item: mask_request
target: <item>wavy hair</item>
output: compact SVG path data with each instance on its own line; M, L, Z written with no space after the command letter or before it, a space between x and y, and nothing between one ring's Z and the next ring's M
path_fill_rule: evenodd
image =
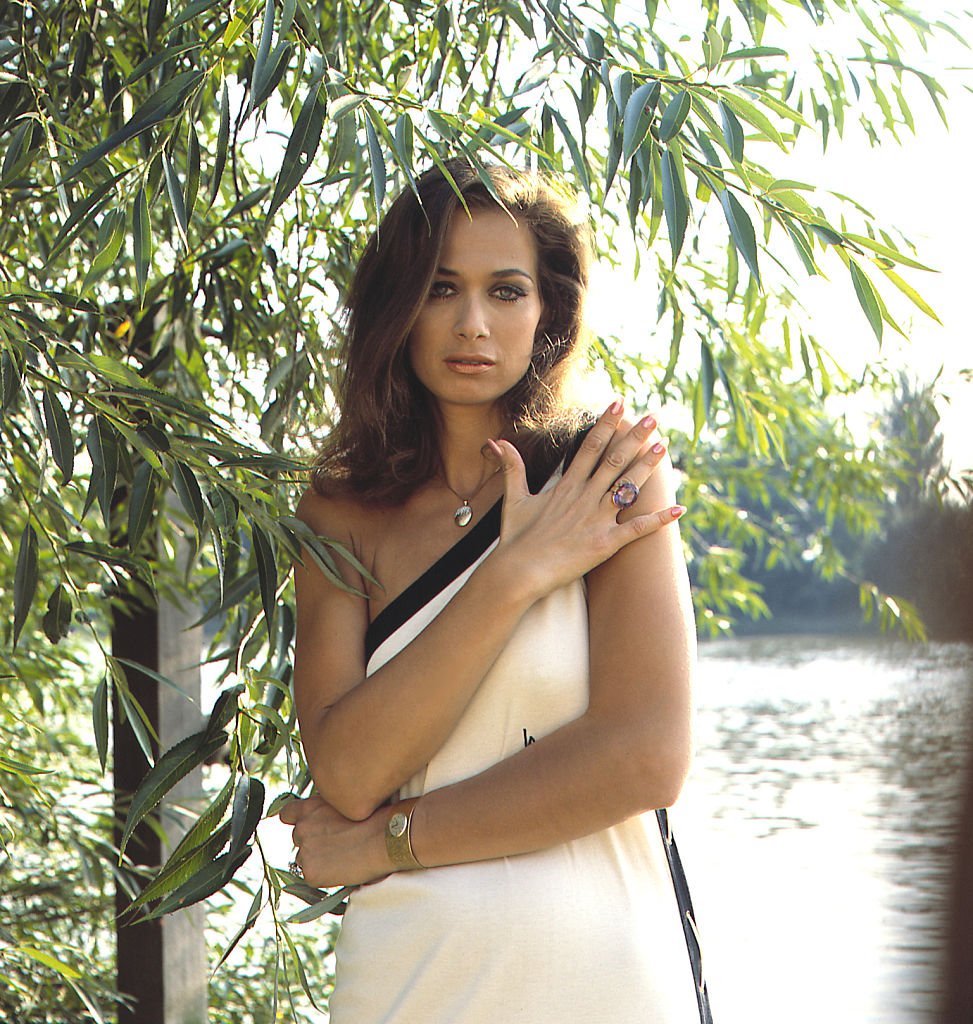
M443 242L451 218L457 210L505 209L530 228L537 247L539 290L544 309L536 333L530 366L525 376L498 401L510 429L504 434L518 445L532 475L552 469L561 441L577 427L578 416L567 408L567 381L581 347L583 307L591 251L590 228L573 195L552 179L495 165L478 170L458 158L423 174L412 188L401 191L368 243L353 278L346 301L341 352L343 367L336 391L339 414L337 424L318 454L312 476L313 488L329 494L337 484L362 498L394 505L441 472L437 409L411 368L407 347L409 335L437 274Z

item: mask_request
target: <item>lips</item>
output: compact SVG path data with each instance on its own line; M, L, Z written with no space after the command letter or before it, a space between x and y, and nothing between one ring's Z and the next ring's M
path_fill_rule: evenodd
M445 362L448 368L454 372L464 374L473 374L485 372L494 366L493 361L484 356L476 355L457 355L446 357Z

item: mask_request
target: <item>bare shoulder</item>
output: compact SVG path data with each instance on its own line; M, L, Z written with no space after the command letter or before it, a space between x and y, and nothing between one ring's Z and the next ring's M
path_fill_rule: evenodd
M374 572L376 524L376 512L363 499L346 488L334 488L325 495L310 487L302 495L294 514L312 529L317 536L337 542L348 550L370 570ZM345 580L359 590L368 590L367 584L345 559L339 557L335 559Z
M349 490L336 488L327 494L323 494L309 486L303 493L296 509L296 516L305 523L320 536L348 539L353 525L362 520L363 504Z

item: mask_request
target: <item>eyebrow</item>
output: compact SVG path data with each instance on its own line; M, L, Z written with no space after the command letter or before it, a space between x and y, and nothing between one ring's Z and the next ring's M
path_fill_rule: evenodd
M533 277L524 270L514 267L497 270L490 275L494 278L513 276L520 276L526 279L532 283L535 283ZM443 266L438 266L437 273L443 276L453 277L457 277L461 276L459 271Z

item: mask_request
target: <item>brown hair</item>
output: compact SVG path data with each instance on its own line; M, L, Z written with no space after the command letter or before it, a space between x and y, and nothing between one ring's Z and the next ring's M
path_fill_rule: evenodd
M345 368L336 388L340 419L319 454L311 479L315 490L327 494L339 481L361 497L394 504L440 472L436 408L412 370L407 351L408 337L433 282L450 218L457 209L504 208L530 227L537 247L539 286L543 309L528 373L500 399L511 433L533 475L552 468L559 444L578 422L565 407L565 383L579 346L590 253L590 227L579 215L574 197L550 179L497 166L475 169L465 161L453 160L420 176L414 190L403 189L367 244L347 296L342 354Z

